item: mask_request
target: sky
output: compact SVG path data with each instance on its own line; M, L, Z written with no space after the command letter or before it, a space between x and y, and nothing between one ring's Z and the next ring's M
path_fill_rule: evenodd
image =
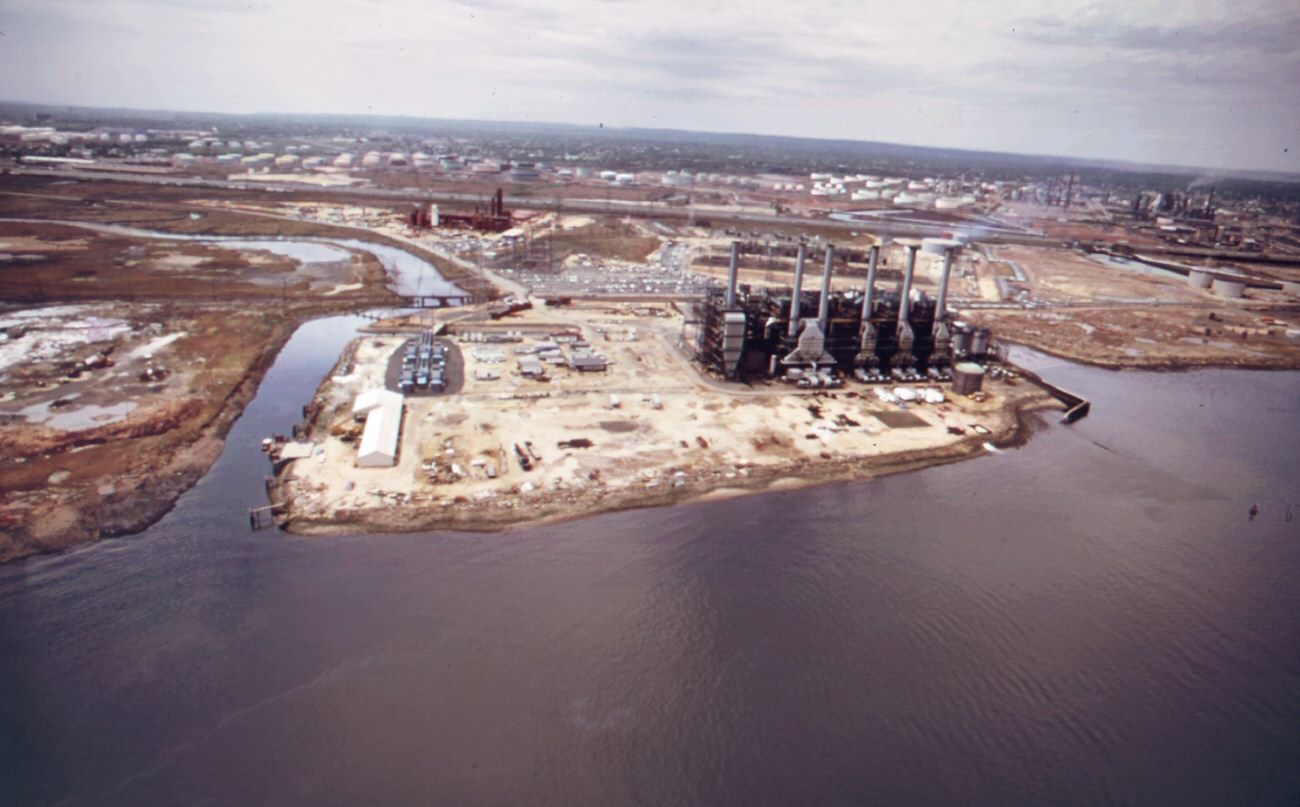
M223 112L365 113L508 121L535 121L804 136L1210 167L1300 172L1300 3L1293 0L1105 0L1094 2L1019 0L877 2L873 0L754 0L726 3L668 0L564 0L549 3L492 0L0 0L0 98L46 103Z

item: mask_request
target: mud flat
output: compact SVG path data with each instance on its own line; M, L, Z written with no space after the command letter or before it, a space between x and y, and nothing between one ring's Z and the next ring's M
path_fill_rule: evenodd
M165 513L179 495L202 476L219 455L225 433L254 394L260 380L302 315L267 309L232 310L223 305L175 307L155 304L96 303L23 309L1 313L0 370L7 388L0 400L0 440L5 444L0 476L0 561L139 530Z
M387 248L350 241L335 245L279 240L225 240L212 244L24 219L0 224L0 244L27 259L0 266L0 290L16 305L0 310L0 467L0 562L143 529L170 509L178 496L194 484L220 455L225 434L244 409L288 337L308 318L394 302L389 267L375 251ZM65 300L65 304L39 305L47 300Z
M358 467L357 446L361 426L350 413L355 396L384 383L385 369L405 339L391 334L362 337L312 401L311 455L285 464L274 497L288 506L283 525L297 533L446 529L491 530L618 509L663 505L709 497L872 477L953 461L985 452L985 444L1014 441L1030 411L1062 408L1050 395L1026 382L987 382L988 398L979 402L945 391L944 403L899 405L882 401L869 386L854 384L838 390L804 391L778 384L747 387L701 377L680 351L681 317L667 307L651 305L588 306L531 312L502 324L458 322L453 337L464 362L464 386L458 394L406 398L396 463L390 467ZM583 373L563 367L550 367L546 382L520 376L515 352L559 337L583 340L611 362L605 373ZM480 342L479 333L519 335L519 342Z

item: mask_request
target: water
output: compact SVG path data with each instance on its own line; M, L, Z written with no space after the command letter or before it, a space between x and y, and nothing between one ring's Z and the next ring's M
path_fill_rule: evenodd
M344 260L349 256L340 246L370 253L378 259L390 276L390 287L395 293L405 296L428 295L457 295L465 293L443 277L431 263L407 251L394 247L357 239L321 238L270 238L252 239L235 236L218 236L171 233L119 225L89 222L0 217L0 222L56 224L127 237L187 241L218 244L236 249L264 250L307 263Z
M287 346L211 473L148 533L0 568L0 803L126 804L1091 804L1295 804L1300 797L1300 586L1300 519L1286 520L1300 466L1300 376L1290 372L1110 373L1021 351L1019 360L1094 401L1093 415L1073 426L1046 425L1023 449L876 481L606 516L507 533L301 538L248 531L243 506L261 502L261 436L286 429L358 321L336 319L307 324Z

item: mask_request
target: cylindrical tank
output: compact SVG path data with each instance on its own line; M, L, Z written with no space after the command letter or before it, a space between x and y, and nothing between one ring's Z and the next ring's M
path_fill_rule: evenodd
M958 355L963 355L968 351L970 342L970 332L963 329L958 329L952 335L950 344L954 353Z
M953 375L952 388L955 394L964 395L969 395L981 390L985 371L983 367L972 362L960 362L953 367Z
M980 356L986 354L988 350L991 333L989 329L985 327L981 327L974 330L971 336L969 352L971 355Z
M1212 282L1211 288L1213 293L1220 296L1232 298L1241 298L1245 296L1245 292L1246 286L1244 282L1228 280L1220 278L1215 278Z
M1195 288L1206 289L1210 288L1213 280L1213 276L1205 270L1194 269L1189 272L1188 279L1188 284Z
M1282 284L1282 291L1286 294L1293 296L1300 297L1300 282L1294 281L1284 281Z

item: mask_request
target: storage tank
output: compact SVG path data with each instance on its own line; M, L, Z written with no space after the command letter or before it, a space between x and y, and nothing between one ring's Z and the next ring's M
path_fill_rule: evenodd
M1195 288L1204 289L1208 289L1212 286L1213 277L1210 273L1204 270L1194 269L1189 272L1188 279L1189 285Z
M983 367L973 362L960 362L953 367L953 375L952 388L955 394L962 395L970 395L981 390L985 371Z
M953 352L957 355L963 355L968 352L970 341L970 331L963 329L957 329L952 335L950 344Z
M1219 296L1231 298L1241 298L1245 296L1245 292L1246 286L1244 282L1215 278L1212 282L1211 288L1213 293Z
M1283 293L1291 296L1300 297L1300 282L1294 281L1285 281L1281 283Z
M951 239L932 237L926 237L921 240L921 251L928 254L939 255L941 256L951 249L962 247L962 242Z
M985 327L975 328L971 336L969 353L972 355L980 356L986 354L988 350L991 333L989 329Z

